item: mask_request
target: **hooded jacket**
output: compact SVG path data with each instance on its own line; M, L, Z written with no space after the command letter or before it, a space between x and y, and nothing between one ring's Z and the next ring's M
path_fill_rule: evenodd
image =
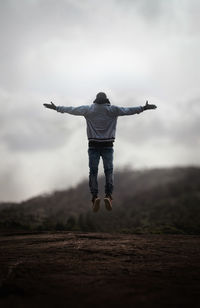
M73 107L57 106L56 108L57 112L66 113L79 116L84 116L86 120L87 126L87 136L89 141L104 142L114 141L115 139L117 120L119 116L138 114L144 111L144 109L142 106L136 107L122 107L111 105L108 103L102 104L94 103L91 105L85 105L77 107Z

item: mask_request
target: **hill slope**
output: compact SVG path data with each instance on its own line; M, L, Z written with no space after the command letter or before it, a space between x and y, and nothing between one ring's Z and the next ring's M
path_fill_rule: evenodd
M113 205L113 212L107 212L102 203L101 210L97 213L93 213L91 209L91 204L88 186L88 181L84 181L76 187L63 191L57 191L49 195L39 196L20 203L12 204L6 203L0 203L0 229L50 230L71 230L113 232L154 233L169 233L200 234L200 168L191 167L183 168L155 169L138 171L130 170L116 172L115 177L115 189ZM101 191L103 191L103 178L99 179Z

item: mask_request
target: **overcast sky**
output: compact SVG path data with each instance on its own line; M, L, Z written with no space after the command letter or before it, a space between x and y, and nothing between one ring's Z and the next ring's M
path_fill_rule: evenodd
M20 201L38 194L66 188L76 184L88 176L88 165L86 127L84 118L55 112L44 108L42 104L52 101L57 105L74 105L91 104L99 90L106 92L112 104L123 106L136 106L145 104L146 99L158 106L156 110L149 111L136 115L119 118L115 146L115 168L131 167L138 168L196 165L200 164L200 60L200 0L194 0L83 0L0 0L0 149L1 153L0 176L0 201ZM102 163L99 170L102 172Z

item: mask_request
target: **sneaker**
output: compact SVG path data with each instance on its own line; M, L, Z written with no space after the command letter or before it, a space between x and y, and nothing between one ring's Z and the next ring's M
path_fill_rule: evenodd
M98 197L93 197L92 200L92 206L93 212L98 212L100 208L100 198Z
M105 206L108 211L111 211L112 209L112 198L113 197L109 196L106 195L104 199Z

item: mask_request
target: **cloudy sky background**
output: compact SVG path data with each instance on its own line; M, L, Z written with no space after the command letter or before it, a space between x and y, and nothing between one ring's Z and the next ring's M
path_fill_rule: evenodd
M143 105L146 99L158 106L157 110L147 111L139 115L119 118L115 146L115 168L131 167L138 168L196 165L200 165L200 90L199 86L200 76L200 17L200 2L196 0L101 0L0 0L0 150L1 154L0 175L0 201L20 201L38 194L66 188L76 184L88 175L88 165L86 127L84 118L59 113L43 108L42 103L52 101L57 105L74 105L91 104L97 92L102 91L106 92L112 104L124 106L134 106ZM99 170L102 172L102 163Z

